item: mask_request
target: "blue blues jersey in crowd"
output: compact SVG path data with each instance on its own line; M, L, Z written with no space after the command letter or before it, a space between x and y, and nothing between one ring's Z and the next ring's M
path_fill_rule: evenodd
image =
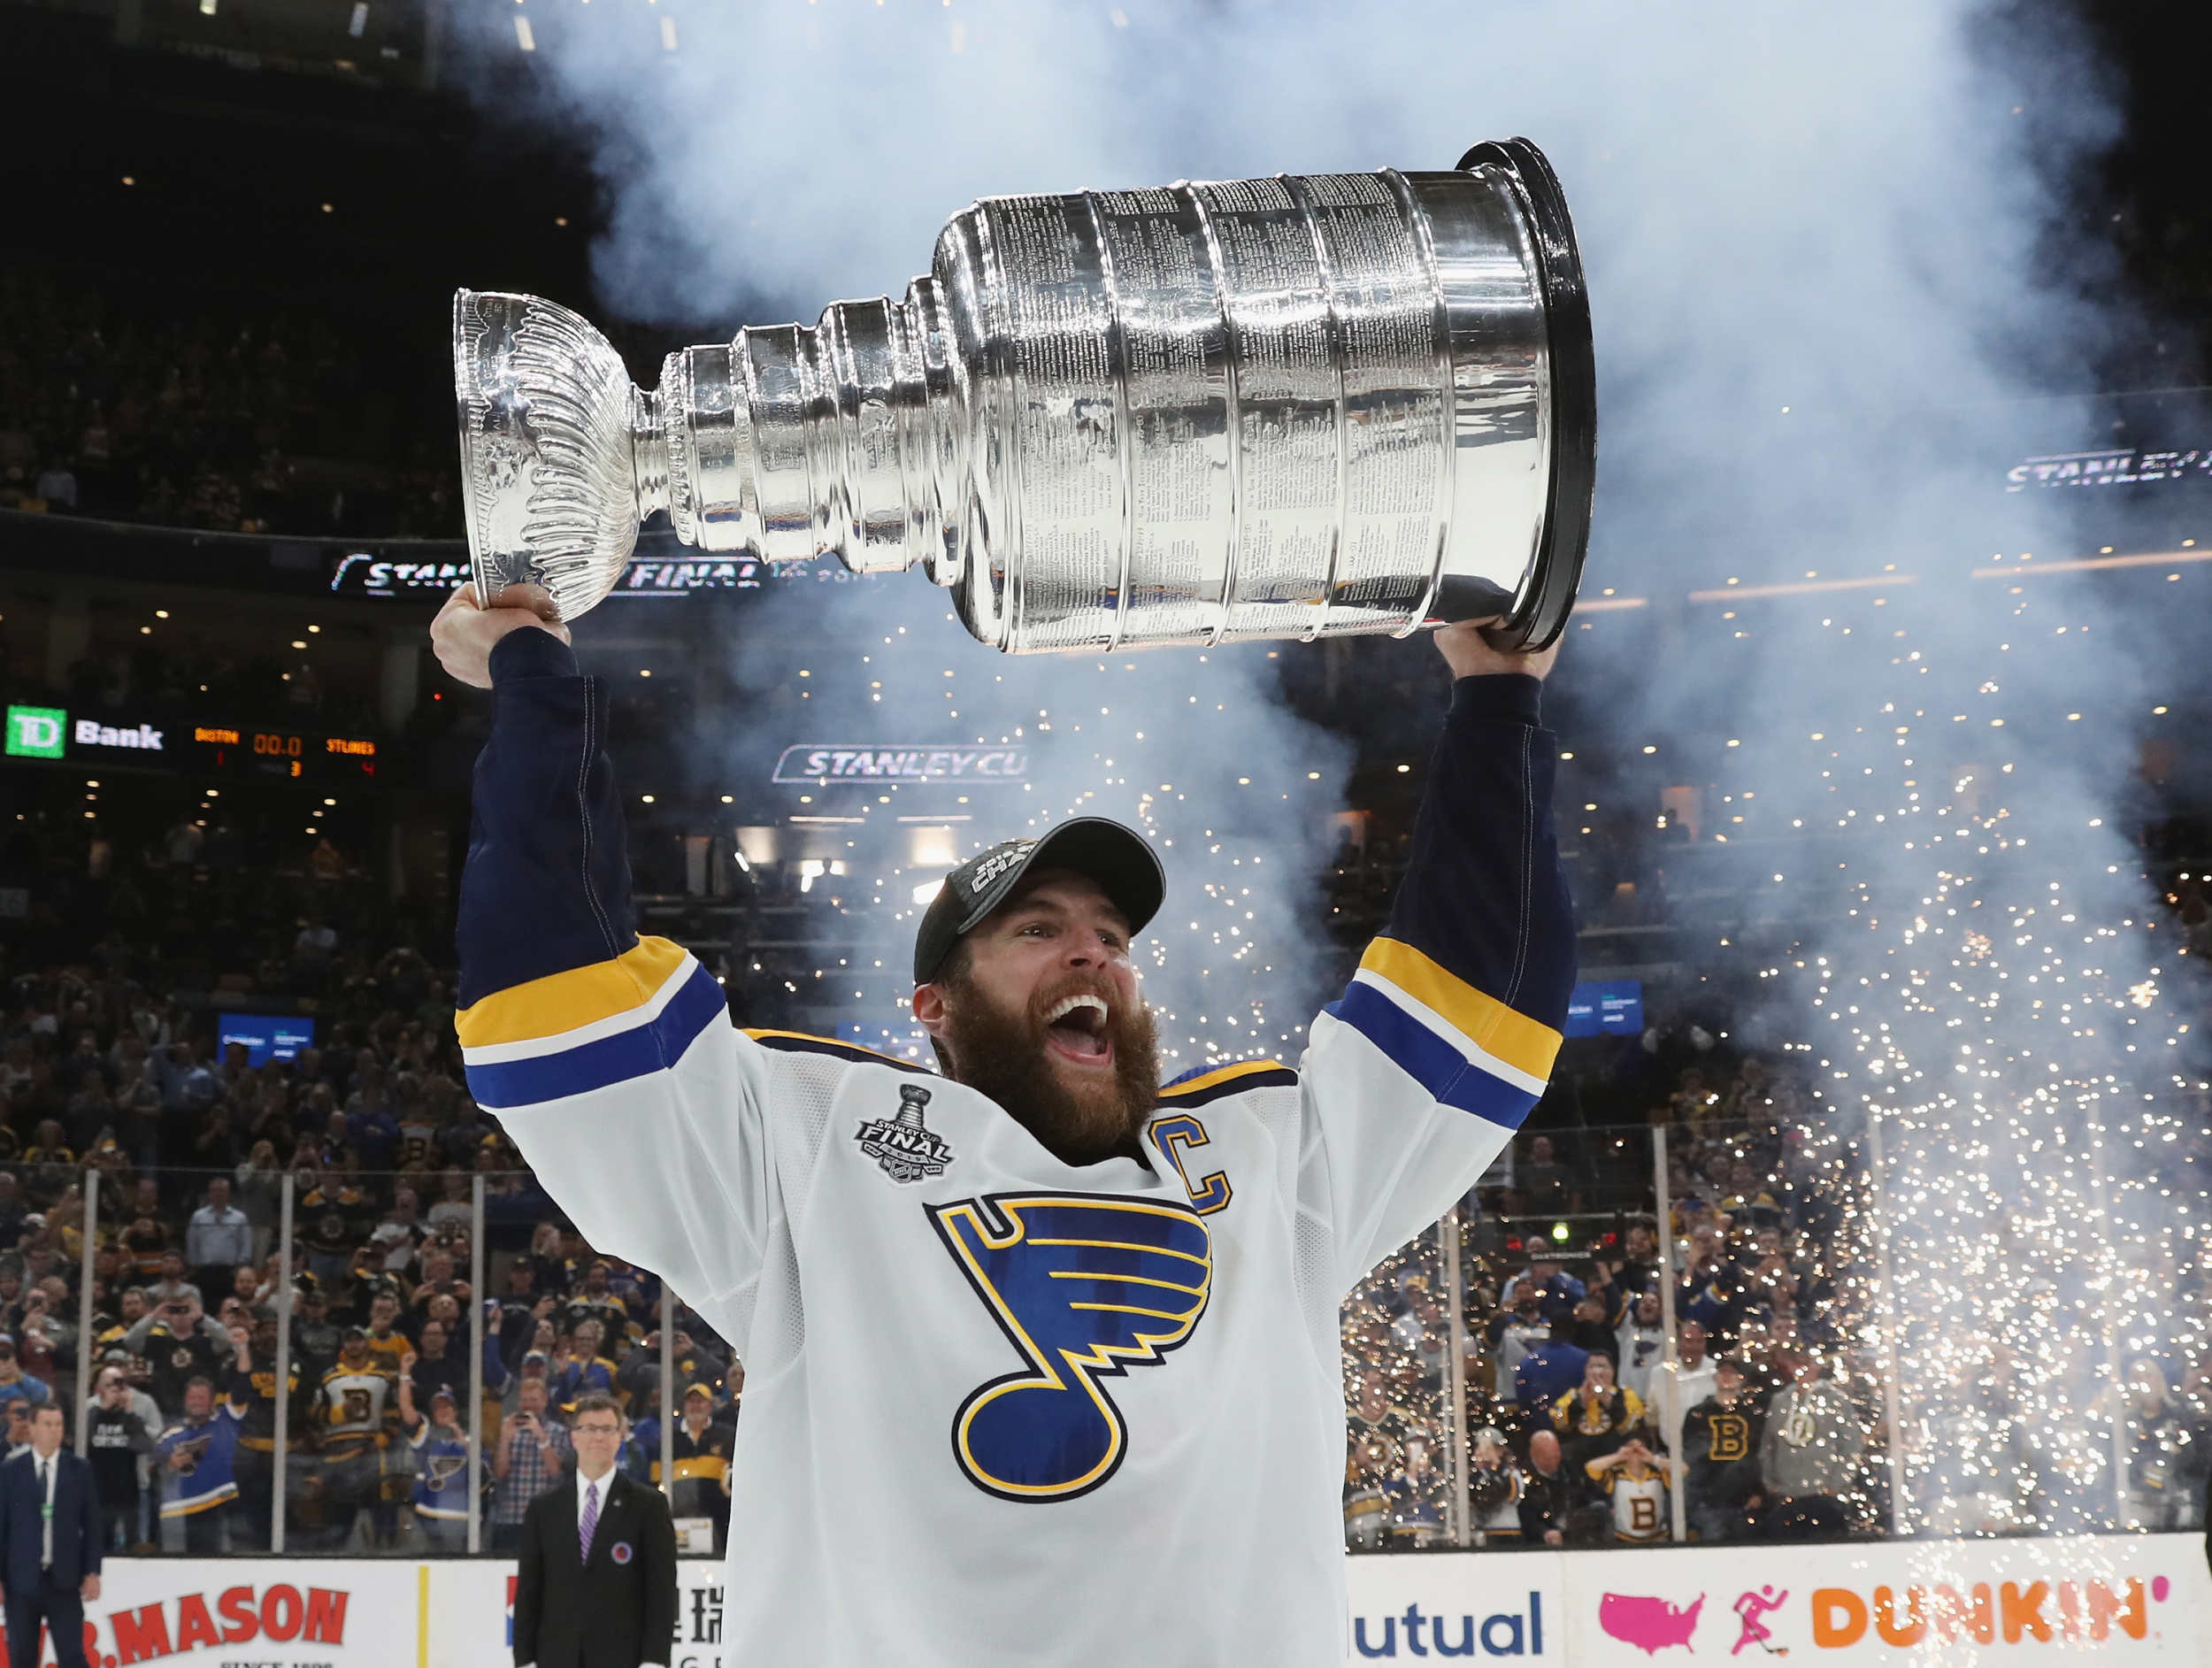
M468 1447L465 1433L455 1427L437 1427L427 1419L420 1419L407 1437L414 1454L417 1474L411 1495L412 1509L418 1517L437 1519L465 1521L468 1518Z
M162 1432L154 1449L154 1471L161 1484L161 1517L182 1518L210 1510L236 1496L235 1454L252 1395L251 1385L245 1374L233 1373L227 1393L216 1402L209 1420L198 1425L180 1422ZM181 1454L181 1465L172 1458Z

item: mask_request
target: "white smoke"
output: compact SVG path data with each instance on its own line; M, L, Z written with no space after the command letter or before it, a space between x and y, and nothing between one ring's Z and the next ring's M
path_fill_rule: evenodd
M784 816L840 819L787 823L777 842L779 860L847 861L820 884L850 907L853 980L825 974L826 997L858 999L869 1043L929 1057L904 1011L910 944L927 889L948 863L1010 838L1035 837L1071 816L1103 815L1140 829L1153 840L1169 878L1166 906L1136 946L1148 999L1159 1012L1163 1064L1175 1073L1215 1058L1294 1057L1332 968L1315 869L1335 835L1329 821L1351 762L1348 745L1290 714L1275 701L1275 657L1294 645L1025 657L1000 656L979 649L948 610L944 596L916 574L842 585L786 583L749 611L733 652L748 732L725 742L740 780L764 781L779 750L793 744L983 744L1021 755L1021 779L1010 784L878 782L778 788ZM1440 695L1447 678L1440 660L1432 675Z
M2084 1324L2046 1301L2055 1268L2093 1269L2132 1293L2126 1325L2163 1349L2180 1342L2135 1277L2194 1225L2149 1211L2128 1141L2160 1139L2141 1119L2188 1075L2170 996L2176 963L2148 926L2139 857L2120 828L2125 776L2164 671L2124 650L2142 588L2101 573L2012 582L1972 570L2085 553L2085 533L2047 499L2002 501L1971 414L2040 388L2075 388L2127 319L2084 298L2110 277L2093 250L2052 267L2053 183L2116 131L2090 53L2055 23L1939 0L1846 6L1555 4L964 0L525 0L543 75L563 112L598 131L610 215L595 268L607 313L768 323L902 286L926 266L938 225L977 196L1288 172L1447 167L1473 142L1525 133L1547 150L1567 188L1589 274L1601 396L1599 511L1586 592L1650 599L1646 613L1587 614L1570 633L1564 680L1707 795L1706 836L1756 848L1763 873L1743 920L1826 919L1815 941L1776 950L1764 1038L1808 1055L1845 1140L1871 1103L1901 1121L1893 1155L1949 1215L1911 1295L1916 1323L2024 1341ZM1050 798L1126 815L1148 781L1178 784L1179 845L1218 826L1277 868L1263 909L1310 909L1296 873L1339 788L1343 763L1271 705L1252 650L1224 669L1161 653L1132 674L1083 660L996 663L959 642L913 580L864 588L868 608L899 590L905 636L845 602L839 619L873 630L908 690L941 673L1005 678L1005 695L961 708L972 734L999 735L1041 708L1102 705L1174 750L1134 772L1069 748ZM2032 1144L2127 1109L2101 1183ZM1244 757L1270 762L1280 833L1233 820ZM1824 596L1692 603L1692 592L1845 578L1881 583ZM1186 723L1199 680L1237 691L1207 730ZM1206 959L1169 1005L1210 1016ZM514 52L505 11L488 13L476 52ZM1979 1236L1971 1302L1944 1249ZM2035 1378L2032 1394L2072 1407L2081 1387ZM2139 1216L2096 1196L2135 1188Z

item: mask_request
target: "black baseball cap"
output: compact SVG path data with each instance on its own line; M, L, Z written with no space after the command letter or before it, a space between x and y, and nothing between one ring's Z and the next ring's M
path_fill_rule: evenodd
M971 857L952 871L925 913L916 940L913 975L917 985L931 981L953 944L1011 896L1030 867L1071 870L1095 882L1128 921L1133 933L1141 930L1157 911L1165 895L1165 872L1149 844L1133 830L1105 818L1079 818L1066 821L1041 838L1008 841Z

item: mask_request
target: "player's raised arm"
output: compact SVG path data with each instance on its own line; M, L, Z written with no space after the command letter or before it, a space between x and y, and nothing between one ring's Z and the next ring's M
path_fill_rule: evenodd
M1455 681L1389 924L1367 949L1353 981L1317 1020L1302 1074L1313 1134L1306 1154L1333 1227L1340 1288L1348 1288L1376 1260L1436 1219L1498 1154L1542 1093L1554 1063L1574 976L1574 934L1551 811L1556 742L1540 724L1540 689L1556 652L1512 656L1489 648L1471 624L1436 634Z
M456 934L461 960L458 1028L472 1093L511 1134L543 1184L595 1246L663 1273L696 1303L733 1295L756 1275L770 1182L751 1049L730 1026L720 984L678 944L636 934L618 792L603 743L609 701L602 683L580 674L564 627L541 619L529 598L485 611L465 586L441 613L432 633L442 664L460 680L494 689L493 729L475 767L472 836Z

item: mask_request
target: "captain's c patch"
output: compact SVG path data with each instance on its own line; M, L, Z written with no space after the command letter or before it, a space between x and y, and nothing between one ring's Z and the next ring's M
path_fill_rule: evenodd
M1126 1453L1126 1422L1102 1381L1135 1364L1154 1364L1189 1338L1204 1312L1211 1283L1210 1240L1205 1223L1188 1206L1113 1196L1011 1193L928 1207L939 1236L1025 1364L1023 1370L988 1380L970 1394L953 1417L952 1443L956 1464L975 1486L1003 1499L1040 1503L1075 1498L1107 1482Z

